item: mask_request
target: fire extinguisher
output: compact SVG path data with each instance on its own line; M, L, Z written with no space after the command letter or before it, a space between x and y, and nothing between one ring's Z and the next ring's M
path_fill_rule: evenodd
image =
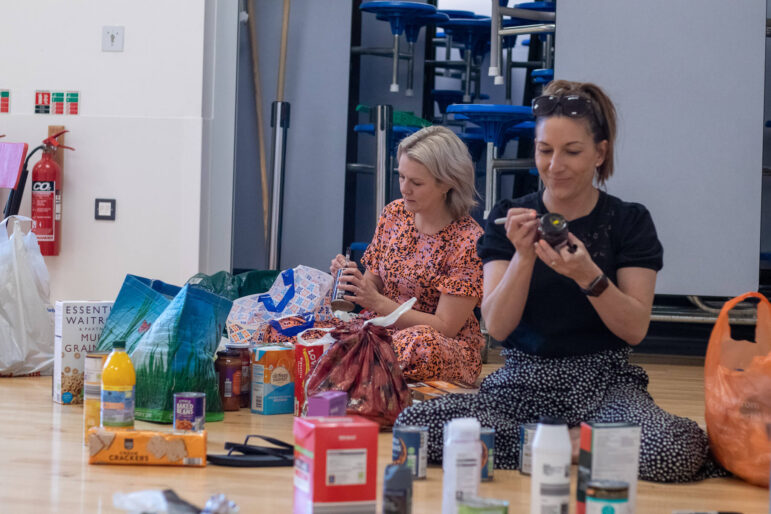
M33 222L33 231L37 237L42 255L50 256L59 254L61 242L61 204L62 172L60 167L53 158L54 154L58 148L74 150L73 148L60 144L57 138L68 131L65 130L44 139L41 146L36 148L33 152L39 148L43 150L42 158L34 166L32 172L31 215Z

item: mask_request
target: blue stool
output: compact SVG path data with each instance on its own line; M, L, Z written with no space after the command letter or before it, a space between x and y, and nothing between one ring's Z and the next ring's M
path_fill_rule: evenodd
M532 80L534 84L540 84L545 85L552 81L554 77L554 69L536 69L531 73Z
M465 84L463 102L471 102L471 85L472 63L476 57L483 57L486 52L486 46L489 42L490 22L490 18L484 18L452 18L446 22L441 22L436 25L443 27L446 34L450 35L454 41L460 43L463 50L465 65Z
M392 82L390 86L390 92L399 92L398 77L398 65L400 56L399 51L399 36L405 31L405 27L409 20L418 17L435 14L437 10L433 5L404 1L370 1L360 5L360 11L375 13L378 19L388 21L394 38L393 49L392 78Z
M437 105L442 116L443 124L446 117L446 110L449 105L456 103L461 103L463 98L463 91L457 90L441 90L433 89L431 93ZM489 99L489 95L481 94L476 100L482 100Z
M416 132L422 128L420 127L394 125L392 128L392 136L390 139L391 144L389 150L392 155L395 155L399 144L404 138ZM375 131L374 124L369 123L367 124L358 124L354 126L354 132L364 133L372 135L375 135Z
M525 106L518 106L494 104L454 104L447 107L447 112L459 115L482 128L483 136L487 146L485 186L485 205L484 218L486 219L494 203L497 192L497 175L494 162L498 155L498 149L503 146L507 129L524 121L533 121L532 108ZM531 169L531 165L526 166L522 163L522 168Z

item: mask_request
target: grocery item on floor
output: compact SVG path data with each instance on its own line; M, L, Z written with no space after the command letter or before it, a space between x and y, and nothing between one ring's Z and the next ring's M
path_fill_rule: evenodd
M86 355L84 366L85 370L84 375L84 444L87 444L87 433L90 428L101 425L101 382L104 365L109 352L91 352Z
M27 222L31 225L32 219L22 216L10 216L0 223L0 275L3 279L3 286L0 290L0 376L51 375L53 366L53 347L54 327L53 310L49 301L49 275L39 247L37 238L30 227L25 234L21 222ZM13 227L13 233L8 237L8 224Z
M308 399L308 406L306 416L328 417L333 416L344 416L346 412L348 397L347 393L340 391L325 391L315 395Z
M174 393L174 413L173 426L176 431L204 431L206 406L205 407L206 394L198 392L182 392L180 393Z
M332 329L328 328L314 329L306 330L297 334L296 341L294 348L295 363L294 370L295 390L294 397L294 416L300 416L307 407L306 403L305 390L308 378L323 354L335 340L330 333Z
M481 467L481 481L491 481L494 477L494 465L495 443L495 428L482 427L480 434L480 438L482 450Z
M378 424L359 416L316 418L295 417L293 430L295 442L294 513L333 512L357 512L376 512L376 497L378 441Z
M407 467L397 464L391 464L386 466L384 474L383 497L383 503L382 514L412 514L412 473Z
M206 432L171 433L147 430L112 430L96 427L88 431L89 464L165 465L170 466L189 466L202 467L206 465Z
M294 348L278 345L254 347L252 351L252 399L251 412L266 415L279 414L291 414L294 410L294 377L293 373L294 359Z
M107 428L133 429L135 417L135 393L136 379L134 367L130 358L125 350L125 341L116 341L113 345L113 349L106 359L103 367L101 381L101 393L100 414L101 426Z
M82 404L84 397L84 378L86 354L95 351L99 338L113 302L83 301L57 301L55 305L53 400L58 403L67 404Z
M480 422L474 418L456 418L447 423L444 428L442 500L442 514L457 514L457 503L458 499L477 497L481 472L480 429Z
M427 450L428 430L428 426L414 426L402 425L393 427L392 452L392 461L396 464L404 465L411 471L413 479L425 479L427 466Z
M541 514L545 512L568 512L569 507L570 491L571 443L567 425L559 418L543 417L539 420L533 443L530 514Z
M399 413L411 403L411 397L392 345L391 337L385 327L392 325L405 312L411 309L417 299L413 298L402 305L388 316L367 321L360 325L350 325L333 331L332 335L336 340L323 355L307 381L306 394L312 396L322 391L333 390L347 391L349 395L347 414L357 414L377 422L384 427L391 427Z
M576 509L578 514L584 514L588 506L586 502L587 487L591 481L602 480L624 481L628 486L628 501L627 510L632 513L636 504L637 481L641 440L641 426L630 423L597 423L590 422L581 424L580 449L578 467L578 481L576 489Z
M725 303L712 330L706 355L704 372L705 388L705 418L711 449L718 461L729 471L753 484L768 487L771 461L771 439L769 435L769 414L771 410L771 310L771 304L765 296L756 292L748 292ZM754 342L732 339L729 315L731 310L739 303L750 298L758 299Z
M228 349L217 352L217 358L215 362L215 369L218 380L218 387L220 400L225 411L236 411L240 409L240 405L242 373L241 360L240 352Z

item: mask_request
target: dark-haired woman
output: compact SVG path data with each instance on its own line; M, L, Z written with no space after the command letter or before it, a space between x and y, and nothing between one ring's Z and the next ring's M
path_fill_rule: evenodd
M658 407L647 392L648 377L642 368L629 364L630 349L642 341L648 329L657 273L663 266L663 252L651 216L642 204L625 202L599 189L612 174L616 121L614 105L604 92L594 84L557 80L532 102L536 120L535 159L544 190L523 197L498 203L489 216L485 233L478 243L478 252L484 264L484 297L481 310L490 335L503 342L506 364L483 381L478 395L451 395L406 409L396 424L429 426L429 459L441 461L443 424L451 418L472 416L496 430L496 466L507 469L516 468L519 457L519 429L522 424L537 422L540 416L560 417L567 422L575 439L580 422L629 422L642 426L639 475L642 479L666 482L683 482L726 475L710 456L706 434L694 421L672 415ZM569 221L569 244L556 249L536 236L539 213L559 213ZM505 217L505 224L493 223Z

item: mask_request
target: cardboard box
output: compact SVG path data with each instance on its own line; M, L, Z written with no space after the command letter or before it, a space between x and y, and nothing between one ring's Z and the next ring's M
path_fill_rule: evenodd
M295 346L295 370L294 415L298 416L302 415L303 404L305 403L305 383L319 360L323 354L329 347L331 343L318 342L304 343L298 342Z
M343 391L325 391L315 395L308 399L307 417L316 417L320 416L324 417L341 416L345 416L346 412L348 398L348 394Z
M294 406L294 375L293 371L294 357L294 349L290 347L275 345L256 347L252 350L252 379L251 412L268 415L273 414L292 414Z
M437 380L432 381L418 382L408 384L413 400L420 401L424 401L439 397L448 394L457 394L476 393L480 390L477 388L472 388L465 385Z
M95 427L88 430L89 464L116 464L182 466L204 467L206 463L206 431L198 432L171 433L145 430L111 430Z
M358 513L376 513L376 495L379 424L358 416L323 418L294 418L295 453L294 484L294 513L330 513L335 512Z
M577 514L586 514L586 491L588 482L592 480L610 480L627 482L629 486L629 500L627 510L628 514L634 514L635 510L641 436L641 427L630 423L582 423L581 428L577 491Z
M105 322L114 302L104 301L57 301L55 306L53 396L55 402L65 404L83 404L84 369L86 353L95 351Z

